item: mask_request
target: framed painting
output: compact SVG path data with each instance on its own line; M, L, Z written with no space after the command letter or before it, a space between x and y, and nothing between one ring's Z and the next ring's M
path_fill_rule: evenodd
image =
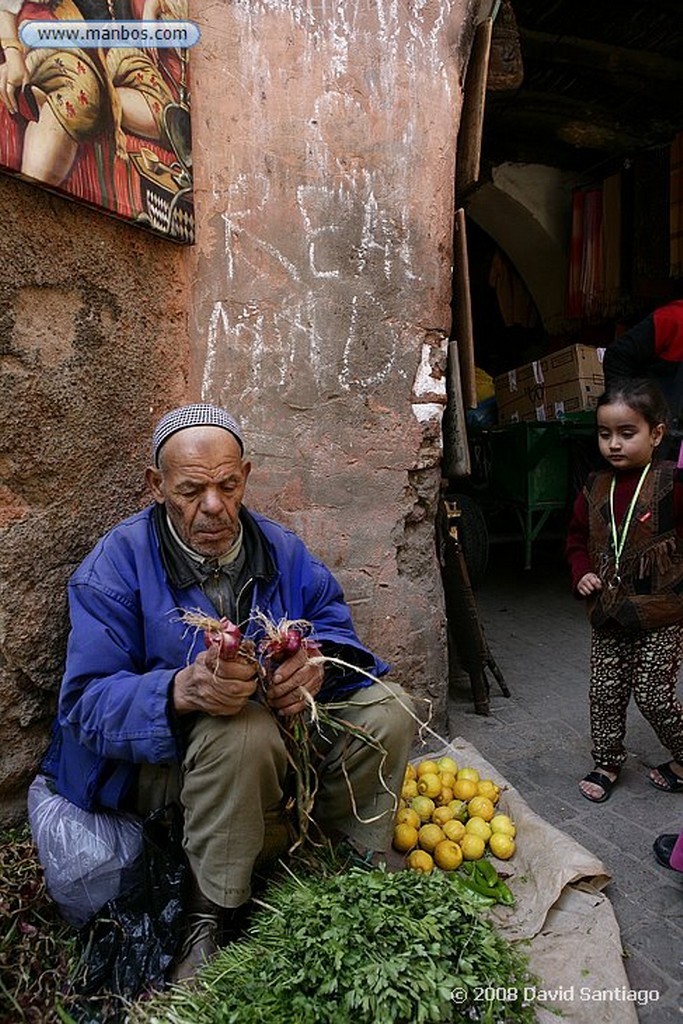
M188 67L189 51L200 35L195 24L187 20L188 0L0 0L0 171L7 172L187 245L194 241L194 218L190 102Z

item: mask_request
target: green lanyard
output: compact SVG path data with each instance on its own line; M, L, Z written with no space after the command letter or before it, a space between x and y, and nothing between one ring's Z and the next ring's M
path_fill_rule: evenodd
M623 523L620 536L617 529L614 508L614 497L616 481L616 476L612 477L609 496L610 508L611 531L615 562L613 579L608 583L609 589L614 589L622 582L618 573L620 561L631 522L640 493L651 464L649 461L642 471L639 481L629 504Z

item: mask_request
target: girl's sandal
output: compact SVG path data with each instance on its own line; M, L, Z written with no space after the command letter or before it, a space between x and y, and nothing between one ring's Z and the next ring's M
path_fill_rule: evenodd
M592 802L599 803L605 802L610 796L617 779L612 779L597 767L596 769L588 773L581 781L600 787L603 791L601 795L597 797L589 795L580 787L580 792L584 797Z
M666 781L664 785L654 779L651 773L649 776L649 780L652 785L659 790L672 793L679 792L683 792L683 779L675 773L667 761L657 766L654 770Z

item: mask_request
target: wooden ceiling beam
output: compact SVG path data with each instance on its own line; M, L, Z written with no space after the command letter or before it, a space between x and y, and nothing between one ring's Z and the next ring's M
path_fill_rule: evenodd
M547 94L542 97L542 103L530 104L527 96L523 105L510 105L496 109L493 103L489 108L486 130L512 141L524 138L529 143L535 138L547 145L551 140L572 147L586 148L603 151L616 150L623 152L635 151L648 143L639 127L618 122L606 112L587 110L585 105L570 104L564 96L553 97Z
M615 111L614 107L607 102L582 96L577 96L570 92L532 89L525 86L514 95L500 100L494 94L487 106L492 112L503 112L507 115L524 117L528 116L545 115L555 121L563 121L569 119L581 119L598 125L603 124L613 126L622 120L625 129L629 119L627 114L621 119Z
M657 53L631 49L586 39L547 33L519 27L523 57L552 64L571 65L578 69L584 67L610 75L632 76L640 80L646 79L674 84L683 84L683 62L665 57Z

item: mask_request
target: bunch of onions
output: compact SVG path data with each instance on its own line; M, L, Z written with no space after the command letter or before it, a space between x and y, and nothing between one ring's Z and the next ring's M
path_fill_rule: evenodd
M308 722L317 723L319 714L318 707L313 697L302 687L301 695L308 705L307 711L288 716L277 716L294 779L294 796L288 805L288 810L294 810L296 817L296 830L290 853L310 838L310 827L313 820L312 814L319 781L311 757L312 749ZM315 655L320 651L319 645L311 637L312 625L306 620L291 620L284 618L276 622L260 612L256 612L255 617L264 630L264 636L257 646L264 670L264 687L266 692L277 666L294 655L303 648Z
M237 660L251 662L256 665L261 673L253 641L244 637L240 627L231 622L226 616L219 619L194 611L184 611L180 620L197 631L202 631L205 647L209 650L215 649L218 657L223 660Z
M305 620L280 619L277 623L259 611L253 614L264 634L258 644L243 636L241 629L227 618L216 619L199 612L185 611L180 619L187 625L202 633L206 649L216 649L219 658L226 660L249 660L257 666L261 686L268 707L267 691L273 675L279 665L303 648L314 654L318 654L319 646L311 637L312 625ZM319 782L311 759L312 750L308 728L308 720L317 721L318 709L313 697L302 687L301 694L308 706L307 711L289 716L276 715L294 777L294 796L290 799L287 810L295 812L296 824L291 850L297 848L308 838L312 812Z
M306 649L314 653L319 651L319 644L311 638L312 626L306 619L292 620L284 618L276 622L269 618L261 612L256 612L254 616L263 629L264 635L258 645L258 650L266 670L267 683L278 665L294 655L302 648Z
M256 667L267 707L267 691L277 667L303 648L311 658L361 672L373 681L379 681L365 671L336 658L322 655L319 644L311 635L313 627L307 620L273 619L257 609L252 616L263 634L257 644L243 635L241 629L227 618L215 619L200 612L184 611L180 620L197 631L202 631L206 649L217 648L220 659L249 661ZM294 812L294 832L290 853L305 843L325 846L326 840L314 843L310 832L313 821L312 813L318 788L318 778L313 762L317 754L311 740L311 729L320 731L323 726L332 733L345 733L376 749L379 755L378 786L392 793L383 776L383 768L387 753L380 742L363 729L330 712L333 708L321 707L303 687L300 692L307 705L304 711L289 716L275 715L285 746L294 781L294 792L287 805L287 812ZM360 822L353 792L342 762L352 807Z
M225 660L235 659L239 655L242 642L242 633L239 627L231 622L226 616L218 620L211 620L204 630L204 642L207 649L217 648L218 658Z

